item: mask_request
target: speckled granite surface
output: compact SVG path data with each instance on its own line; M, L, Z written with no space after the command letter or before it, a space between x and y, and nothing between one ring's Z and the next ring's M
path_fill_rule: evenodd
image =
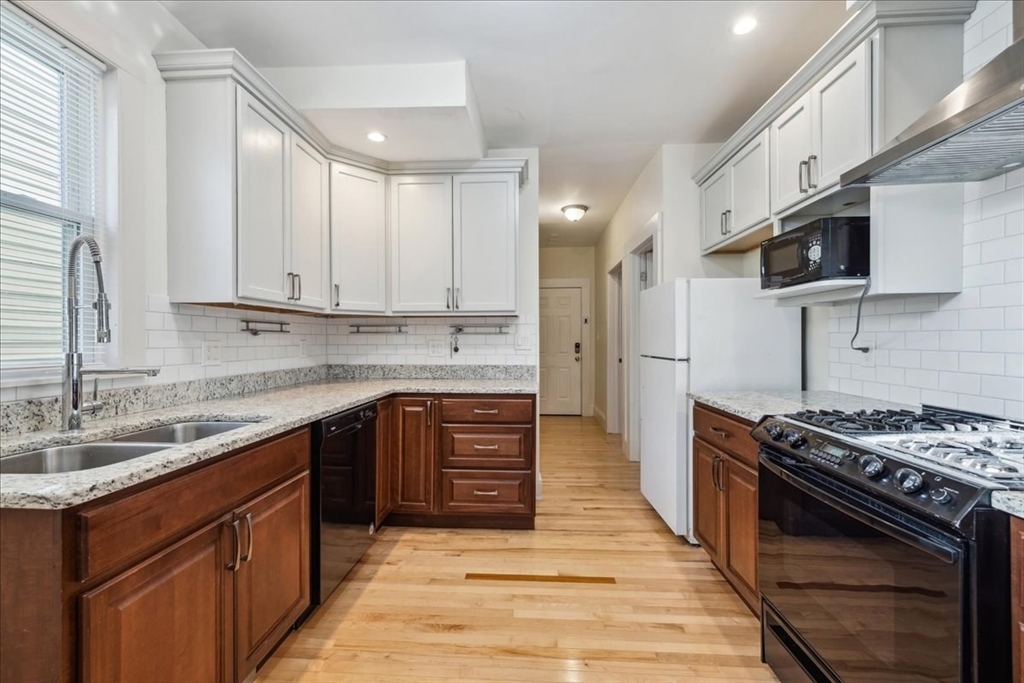
M194 380L162 384L157 383L127 388L101 391L98 397L105 405L93 419L101 419L197 402L245 395L272 389L334 379L479 379L536 380L536 367L531 365L517 366L491 365L321 365L308 367ZM60 405L58 396L0 403L0 436L6 437L60 427Z
M696 401L738 416L752 422L756 422L766 415L777 415L796 412L801 410L830 409L850 411L880 409L898 409L919 410L920 406L909 405L829 391L791 391L769 392L743 391L721 391L717 392L692 392L688 395Z
M992 505L996 508L1018 517L1024 518L1024 491L996 491L992 493Z
M0 508L57 509L71 507L184 467L245 446L393 393L411 393L536 394L537 386L535 380L485 379L393 379L325 382L255 393L240 397L192 403L101 420L89 421L80 433L68 434L53 430L4 438L0 446L0 456L58 445L104 440L117 435L175 422L195 420L237 421L257 421L256 424L117 464L83 471L49 475L3 474L0 478Z

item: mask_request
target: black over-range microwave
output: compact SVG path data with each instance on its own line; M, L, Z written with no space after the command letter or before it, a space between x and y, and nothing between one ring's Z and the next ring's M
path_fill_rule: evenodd
M870 219L866 217L826 217L814 221L766 240L761 245L761 289L771 289L825 279L864 277L869 276L870 248Z

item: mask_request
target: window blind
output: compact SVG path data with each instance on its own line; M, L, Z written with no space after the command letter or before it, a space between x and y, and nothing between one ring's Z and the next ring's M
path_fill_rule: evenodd
M0 367L4 370L60 366L66 334L63 303L68 246L77 235L101 236L97 197L101 68L79 54L78 50L4 3L0 5ZM79 312L86 363L100 360L94 321L89 305L95 298L95 280L92 262L86 258L81 269L84 276L79 295L86 308Z

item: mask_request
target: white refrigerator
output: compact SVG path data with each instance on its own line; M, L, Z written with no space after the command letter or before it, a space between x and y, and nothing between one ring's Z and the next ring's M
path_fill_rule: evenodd
M761 290L758 278L724 278L720 279L676 279L641 292L639 341L640 361L640 459L641 492L673 531L696 544L693 533L692 442L692 409L686 393L725 390L799 390L801 386L801 308L776 307L773 301L753 298Z

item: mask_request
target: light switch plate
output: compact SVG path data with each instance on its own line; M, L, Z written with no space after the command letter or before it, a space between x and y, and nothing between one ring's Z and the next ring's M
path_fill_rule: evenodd
M210 341L203 341L201 346L202 356L202 365L207 366L218 365L222 363L221 348L220 342Z
M515 338L515 350L532 350L532 335L525 333L523 334L517 334Z

